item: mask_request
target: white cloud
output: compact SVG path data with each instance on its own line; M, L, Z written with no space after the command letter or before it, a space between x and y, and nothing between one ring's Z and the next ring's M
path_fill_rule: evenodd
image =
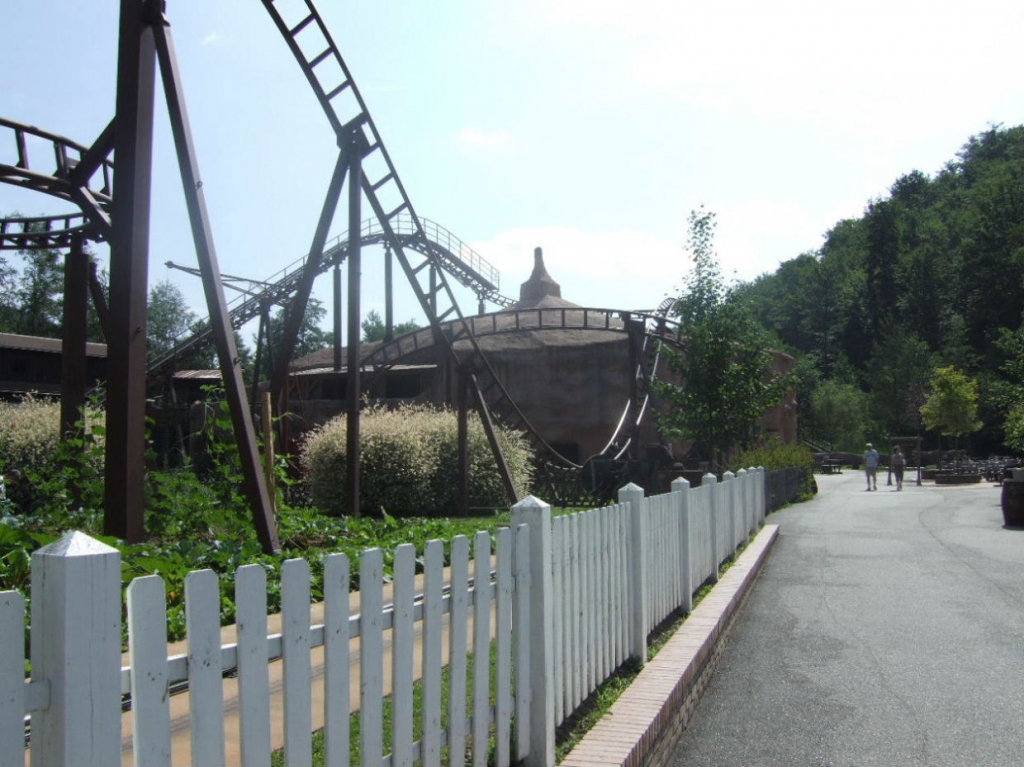
M510 144L511 136L508 132L502 130L490 132L486 132L475 127L468 127L458 132L456 136L456 141L461 145L476 146L490 149Z
M625 309L655 308L665 296L678 295L692 264L685 248L687 231L681 230L676 241L638 230L584 231L572 226L520 227L471 243L471 247L500 272L502 294L518 299L519 287L532 273L534 247L542 247L547 272L560 284L563 298L585 306ZM748 281L778 269L780 264L821 246L824 234L841 218L860 215L862 204L856 201L841 210L811 211L803 203L790 199L749 198L736 204L717 205L713 201L705 207L716 215L717 225L714 246L725 279Z
M218 44L225 40L226 38L222 33L212 33L202 37L201 44L205 46Z

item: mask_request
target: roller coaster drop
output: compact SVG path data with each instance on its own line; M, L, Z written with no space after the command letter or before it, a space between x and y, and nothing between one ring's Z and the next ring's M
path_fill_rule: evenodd
M90 147L0 117L0 136L14 137L16 165L0 164L0 180L77 203L81 214L0 220L0 249L67 248L62 385L62 420L73 425L84 398L84 362L87 291L91 290L108 344L108 400L121 406L107 408L107 463L104 532L135 542L143 538L143 495L146 373L166 368L187 346L214 339L243 469L244 486L261 544L267 552L280 549L267 487L263 477L232 330L270 303L288 302L281 345L272 366L271 391L277 402L286 384L288 365L316 276L348 260L348 391L359 392L361 367L383 372L412 350L442 343L453 358L463 386L479 413L510 498L520 498L495 435L494 419L527 433L542 459L542 481L554 491L562 474L579 484L583 468L561 456L537 433L507 392L477 343L478 336L513 329L547 330L571 327L627 333L631 340L634 392L603 454L619 459L648 411L649 386L662 340L680 346L679 330L665 319L669 302L650 314L588 309L514 311L468 318L459 309L447 275L472 288L480 299L508 308L513 302L499 294L496 272L443 229L418 217L355 83L312 0L292 3L303 12L288 20L274 0L260 0L297 60L337 137L340 150L308 257L229 310L225 300L164 2L157 0L121 0L116 115ZM149 215L155 72L160 69L210 318L209 330L147 366L145 341ZM359 359L360 245L380 241L398 261L429 322L429 328L386 343L366 359ZM359 397L347 396L349 508L359 510ZM109 308L84 251L85 240L110 242ZM346 179L348 183L348 230L360 233L326 248L328 234ZM33 166L25 138L30 136L51 143L57 161L54 172L44 172ZM368 202L374 217L361 222L362 199Z

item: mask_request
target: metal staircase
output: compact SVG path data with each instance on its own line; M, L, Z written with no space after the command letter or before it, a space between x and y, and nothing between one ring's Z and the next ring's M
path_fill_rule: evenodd
M500 294L500 277L498 271L474 250L446 228L428 219L419 219L419 229L409 216L397 216L393 230L411 249L435 255L444 265L445 270L477 295L478 299L504 306L512 306L513 300ZM237 329L259 316L264 306L283 305L295 291L302 277L307 258L305 255L262 281L236 279L249 283L249 288L227 304L232 326ZM147 376L157 378L167 373L170 367L196 349L212 341L212 329L205 328L152 359L147 366ZM344 261L348 253L349 237L347 232L335 238L325 249L319 265L321 274ZM360 230L361 241L364 245L388 243L388 235L376 219L363 220ZM171 267L195 272L169 263ZM423 236L414 236L421 231Z

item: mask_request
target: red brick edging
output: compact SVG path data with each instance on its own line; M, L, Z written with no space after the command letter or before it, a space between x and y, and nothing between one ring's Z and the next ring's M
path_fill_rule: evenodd
M766 525L656 656L644 666L637 678L613 705L609 712L592 728L560 764L564 767L637 767L662 763L682 733L720 658L726 634L778 534L778 525Z

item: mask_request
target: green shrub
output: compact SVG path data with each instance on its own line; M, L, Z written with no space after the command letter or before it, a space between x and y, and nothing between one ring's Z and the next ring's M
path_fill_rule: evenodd
M360 422L361 476L360 484L362 511L375 515L386 513L393 516L450 516L455 510L458 484L457 439L457 417L452 411L421 405L404 405L393 410L375 406L364 411ZM346 488L347 466L347 425L345 417L339 417L318 428L309 436L303 449L302 462L309 493L313 503L327 513L347 514ZM481 423L475 418L469 421L468 450L470 468L469 489L471 506L505 506L509 503ZM521 434L499 429L499 439L516 483L524 491L532 479L530 450Z
M743 452L729 463L728 469L736 473L740 468L762 467L767 471L774 471L784 469L798 468L802 470L801 493L804 497L810 497L817 492L813 475L814 457L810 449L804 444L784 444L776 436L761 447Z
M775 437L763 446L742 452L729 462L728 469L736 473L740 468L761 467L768 471L790 468L805 468L809 470L813 469L814 461L813 452L804 444L785 444Z

